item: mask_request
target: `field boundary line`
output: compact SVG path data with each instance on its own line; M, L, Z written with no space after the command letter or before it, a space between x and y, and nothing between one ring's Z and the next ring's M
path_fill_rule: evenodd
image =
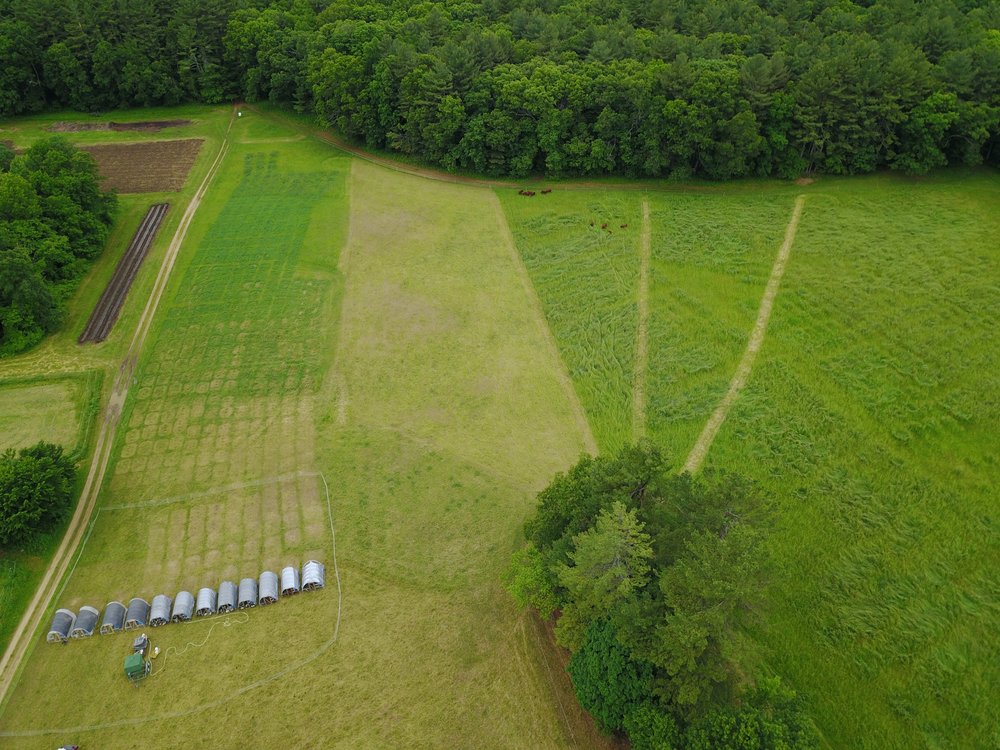
M228 148L229 134L236 115L234 108L218 154L189 203L165 255L149 298L112 386L87 476L73 515L60 544L8 644L0 663L0 716L11 686L33 641L34 634L41 625L59 582L63 577L89 523L108 467L121 415L129 390L136 364L188 227Z
M708 420L686 460L681 471L693 474L699 471L710 448L729 411L748 380L756 357L762 345L778 290L790 256L793 243L804 205L805 195L799 195L796 199L790 220L786 228L783 242L779 249L761 301L757 317L746 348L726 393Z
M153 716L139 716L96 724L71 727L0 731L0 737L32 737L59 734L69 735L80 733L187 717L222 705L242 695L285 676L318 659L337 641L342 618L343 594L336 549L335 525L333 521L332 506L327 479L322 471L299 471L286 478L312 477L321 479L324 488L331 539L333 572L337 587L337 615L332 635L312 653L267 676L239 688L213 701L186 709ZM213 626L237 613L227 613L203 619L202 622L213 622Z
M637 442L646 436L647 407L646 398L646 378L648 366L649 281L651 258L651 226L650 211L648 199L642 199L642 227L640 239L640 261L637 304L638 310L638 317L632 400L633 408L633 437Z
M598 447L585 412L569 373L547 321L543 308L527 269L517 247L498 196L492 190L490 194L498 224L509 255L528 300L532 315L555 369L558 381L566 397L585 449L589 454L597 456Z

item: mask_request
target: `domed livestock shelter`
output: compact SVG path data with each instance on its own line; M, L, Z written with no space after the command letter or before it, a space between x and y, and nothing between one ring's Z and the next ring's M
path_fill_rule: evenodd
M325 584L325 566L321 563L314 560L310 560L303 565L302 572L302 591L311 591L324 588Z
M207 587L200 589L197 596L196 611L196 615L200 617L212 615L216 612L217 606L217 593L213 588Z
M240 581L238 589L238 609L244 609L256 607L258 602L258 584L256 579L252 578L245 578Z
M52 643L66 643L76 620L76 614L69 610L65 609L58 609L55 614L46 638L47 642Z
M281 570L281 596L290 596L299 593L300 587L299 571L297 567L293 566L287 566Z
M195 600L193 595L186 590L178 592L174 602L171 618L174 623L190 620L194 612Z
M219 613L227 613L236 609L238 602L238 589L235 583L231 581L223 581L219 587L217 603Z
M100 628L101 635L118 632L123 630L126 613L126 608L124 604L118 601L112 601L107 604L105 609Z
M265 571L261 573L259 580L259 605L265 605L272 604L277 602L279 595L279 584L278 577L273 571Z
M71 631L71 638L82 638L92 636L98 622L100 615L99 611L92 606L84 605L80 610L76 618L75 624Z
M136 597L130 600L126 614L125 627L126 631L143 627L149 622L150 604L145 600L139 597Z
M151 607L149 623L151 627L158 627L169 623L171 619L171 613L172 601L170 597L164 594L161 594L154 597Z

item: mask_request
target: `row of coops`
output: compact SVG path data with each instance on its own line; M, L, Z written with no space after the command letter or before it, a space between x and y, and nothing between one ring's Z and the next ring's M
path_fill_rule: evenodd
M263 571L258 578L243 578L238 585L230 581L223 581L218 590L206 587L199 590L196 597L187 591L180 591L173 599L165 594L155 595L151 604L138 596L130 600L127 607L119 601L108 602L102 619L99 611L93 607L83 605L78 614L66 609L57 609L46 638L49 643L65 643L70 638L91 637L100 619L99 633L106 634L142 628L147 626L156 627L172 622L185 622L196 616L202 617L276 603L279 597L289 597L301 591L314 591L325 587L325 565L310 559L300 569L294 566L284 567L279 576L271 571Z

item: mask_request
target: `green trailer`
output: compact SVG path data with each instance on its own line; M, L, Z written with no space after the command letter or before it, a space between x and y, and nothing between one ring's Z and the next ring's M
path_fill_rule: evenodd
M145 659L141 652L134 652L126 657L124 661L124 671L126 676L131 682L136 683L148 676L151 670L151 664L149 660Z

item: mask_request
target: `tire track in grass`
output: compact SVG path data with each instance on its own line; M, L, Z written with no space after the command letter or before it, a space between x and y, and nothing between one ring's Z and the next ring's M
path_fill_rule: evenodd
M800 194L796 199L790 220L786 228L783 242L779 250L760 304L758 315L747 346L726 393L707 422L685 462L682 471L693 474L699 471L710 448L730 409L749 378L756 356L762 345L782 276L786 268L806 197Z
M633 407L633 440L638 441L646 436L646 375L648 368L648 329L649 307L649 277L651 257L651 227L650 212L648 200L644 199L642 203L643 218L640 245L640 263L638 293L638 318L632 401Z
M188 228L202 200L228 149L230 131L234 120L235 108L218 153L200 185L189 203L166 252L148 300L112 387L86 480L74 513L58 549L52 559L35 594L25 610L0 662L0 705L1 707L28 651L33 642L32 637L40 626L59 582L63 577L87 528L107 470L122 410L126 400L136 364Z
M541 303L522 258L518 250L498 196L494 192L490 191L497 221L515 269L527 297L533 313L533 317L544 341L560 384L566 397L585 449L591 455L596 456L598 452L597 444L584 409L570 377L569 373L547 321Z

